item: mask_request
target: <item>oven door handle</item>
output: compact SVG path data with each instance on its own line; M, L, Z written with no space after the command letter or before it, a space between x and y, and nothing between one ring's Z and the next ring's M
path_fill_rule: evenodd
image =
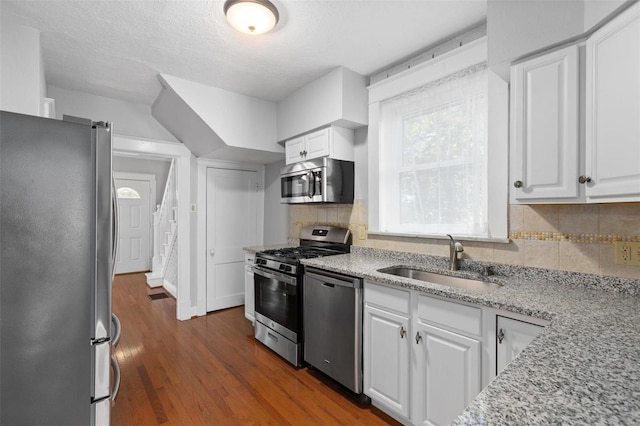
M252 267L253 273L269 279L273 279L279 281L284 282L287 284L295 286L297 285L297 281L296 277L289 276L287 275L272 271L269 271L254 265Z

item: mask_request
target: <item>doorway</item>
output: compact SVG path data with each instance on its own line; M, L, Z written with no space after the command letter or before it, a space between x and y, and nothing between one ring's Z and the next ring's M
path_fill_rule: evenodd
M244 254L243 247L254 246L258 243L258 177L256 171L218 169L208 167L206 171L206 239L207 251L206 274L206 312L244 304Z
M151 235L152 215L156 200L156 180L154 175L148 174L126 173L114 173L118 202L118 223L119 227L118 250L116 261L116 274L149 271L151 266L151 250L152 244Z

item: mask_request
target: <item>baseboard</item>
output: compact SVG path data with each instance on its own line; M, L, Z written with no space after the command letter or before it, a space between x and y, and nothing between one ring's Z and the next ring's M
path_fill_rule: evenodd
M164 279L162 285L165 290L172 296L177 299L177 289L175 285Z
M158 275L155 275L153 272L145 273L147 285L152 288L161 287L163 284L163 280L162 276Z

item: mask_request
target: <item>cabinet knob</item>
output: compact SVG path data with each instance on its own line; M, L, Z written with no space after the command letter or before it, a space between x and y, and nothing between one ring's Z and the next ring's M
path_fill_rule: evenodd
M415 341L416 339L416 344L420 344L419 343L422 339L422 337L418 331L416 334Z
M519 180L518 180L516 181L515 181L513 185L514 185L515 188L519 188L523 187L523 182Z
M501 344L503 342L505 335L504 331L503 329L499 329L499 331L497 335L498 341Z
M584 175L581 176L580 175L578 180L580 184L585 184L590 182L593 180L589 177Z
M401 326L400 331L400 337L403 338L405 337L406 333L406 331L403 326Z

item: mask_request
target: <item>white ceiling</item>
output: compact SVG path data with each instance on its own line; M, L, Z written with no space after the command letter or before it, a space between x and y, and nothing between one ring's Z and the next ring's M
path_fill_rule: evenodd
M47 82L59 87L151 105L161 88L156 74L163 73L266 100L277 101L341 64L363 75L371 75L454 34L477 24L486 18L486 0L411 0L273 0L280 13L280 21L274 31L260 36L245 35L234 30L224 19L223 0L207 1L87 1L1 1L0 6L1 19L40 30Z

